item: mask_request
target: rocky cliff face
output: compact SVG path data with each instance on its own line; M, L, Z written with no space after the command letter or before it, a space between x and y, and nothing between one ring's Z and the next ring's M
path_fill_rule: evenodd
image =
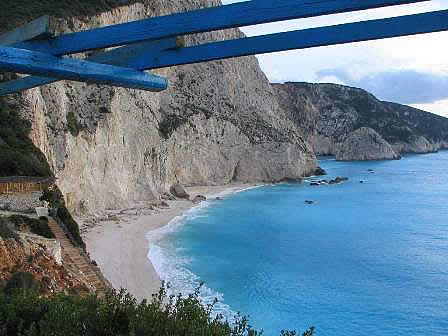
M330 154L335 155L344 160L356 160L362 158L388 159L397 157L391 154L391 150L397 154L406 152L411 153L425 153L448 147L448 119L426 112L403 105L380 101L372 95L364 90L333 84L284 83L286 84L272 84L279 98L280 105L287 113L291 119L303 132L316 153L325 155ZM371 129L371 131L356 131L363 127ZM377 141L380 146L372 146L372 141ZM351 144L355 147L348 148Z
M13 239L2 239L0 236L0 284L10 279L13 274L19 272L26 272L32 274L33 278L41 284L40 293L46 295L58 292L71 292L88 291L86 285L69 270L57 260L48 247L50 240L35 238L26 237L22 237L19 242ZM47 241L44 246L43 241Z
M336 159L341 161L356 160L369 160L392 159L399 159L400 157L393 149L391 145L384 140L380 135L371 128L362 127L348 135L344 142L339 146L336 152Z
M260 69L255 57L246 57L234 60L222 61L164 69L157 72L170 79L170 88L162 94L71 82L60 82L8 97L9 101L20 111L20 116L32 122L31 138L36 146L44 153L70 208L78 212L89 212L125 206L135 201L156 198L177 181L186 185L224 184L234 181L279 181L283 179L296 178L311 173L315 167L315 156L297 128L288 121L278 103L275 92ZM37 4L28 0L19 0L15 5L2 9L0 20L2 29L8 29L40 15L49 14L59 18L59 31L69 32L219 4L219 0L190 0L174 1L152 0L130 1L44 1ZM186 43L190 45L205 41L237 38L243 36L239 29L188 36Z

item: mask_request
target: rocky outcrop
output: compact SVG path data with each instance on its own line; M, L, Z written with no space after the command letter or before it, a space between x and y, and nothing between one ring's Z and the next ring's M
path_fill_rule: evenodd
M377 132L370 128L362 127L348 135L344 142L339 146L336 152L336 159L341 161L364 160L374 160L395 159L399 159L400 157L393 149L391 145L384 140Z
M177 197L181 198L185 198L189 199L190 196L189 195L181 184L177 183L171 187L171 193Z
M327 174L327 173L323 168L319 167L318 166L314 172L314 175L317 176L322 176Z
M200 195L196 195L192 200L193 203L199 203L207 200L206 196Z
M397 142L393 144L393 147L396 152L413 153L421 154L426 153L435 152L441 148L448 148L447 144L441 142L435 143L431 143L426 137L422 136L416 136L414 137L410 137L407 142Z
M311 173L315 168L315 156L300 131L288 121L278 103L274 90L261 70L255 57L245 57L237 59L174 67L156 71L161 75L169 77L170 87L165 92L155 93L70 82L60 82L31 90L8 98L10 105L19 110L20 116L32 123L31 137L35 145L44 153L71 210L91 212L127 206L138 200L156 199L176 182L186 185L217 185L237 181L279 181L285 178L297 178ZM0 15L0 28L11 28L40 15L49 14L57 17L59 32L69 32L134 20L197 8L218 5L219 0L148 1L114 0L92 4L73 2L48 1L35 6L33 1L26 7L26 0L21 0L14 6L6 6ZM238 38L243 35L238 29L194 35L186 38L187 46L207 41Z
M0 236L0 282L4 282L11 278L14 273L21 272L31 273L34 279L38 281L41 285L40 291L42 295L51 294L58 292L65 292L67 293L88 291L84 283L62 265L51 255L52 251L49 251L42 243L42 237L35 241L30 234L18 241L11 239L2 239Z
M443 148L448 148L448 119L446 118L403 105L380 101L371 94L361 89L333 84L287 83L283 84L272 84L278 96L280 105L297 127L301 129L316 154L327 155L334 155L339 152L351 151L350 157L371 157L372 152L368 153L355 152L356 148L347 148L348 143L344 144L353 132L363 127L371 128L385 140L393 148L391 153L389 147L386 151L372 156L380 158L386 156L393 157L392 153L423 153L431 152ZM371 139L371 132L366 132L364 139L357 139L356 144L368 146ZM377 150L385 150L384 145ZM360 151L364 146L357 147Z
M41 247L45 248L47 254L55 260L56 264L62 265L62 252L61 245L59 241L55 239L50 239L37 235L24 232L17 232L17 234L20 238L23 244L34 245L38 245Z

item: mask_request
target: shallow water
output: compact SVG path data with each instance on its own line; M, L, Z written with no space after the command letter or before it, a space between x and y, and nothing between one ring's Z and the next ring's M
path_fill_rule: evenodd
M151 249L149 255L161 277L171 282L175 291L190 291L202 280L207 285L202 294L207 303L216 295L223 301L217 309L230 315L239 310L250 315L252 324L265 330L265 335L278 335L283 328L302 330L311 325L317 326L318 335L346 336L355 335L448 335L448 151L434 154L406 156L399 161L355 162L337 162L330 158L323 158L320 165L330 173L325 178L340 176L350 177L349 181L341 184L312 187L308 183L267 186L235 194L220 201L208 201L151 236L157 242ZM305 200L315 201L312 205L303 204Z

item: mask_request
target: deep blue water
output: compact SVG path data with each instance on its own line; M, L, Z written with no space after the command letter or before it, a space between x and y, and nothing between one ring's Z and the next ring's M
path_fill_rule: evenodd
M149 254L161 276L173 283L175 290L191 290L193 282L204 281L207 287L203 295L207 299L218 294L224 303L218 307L223 311L239 311L250 315L252 324L265 330L265 335L278 335L281 329L289 328L302 331L312 325L316 327L318 335L347 336L448 335L448 151L433 154L407 156L399 161L355 162L337 162L330 158L322 158L320 164L329 173L328 177L345 176L351 179L343 184L314 187L304 184L283 184L258 188L235 194L220 201L210 201L159 233L157 244ZM314 200L314 205L305 205L304 200Z

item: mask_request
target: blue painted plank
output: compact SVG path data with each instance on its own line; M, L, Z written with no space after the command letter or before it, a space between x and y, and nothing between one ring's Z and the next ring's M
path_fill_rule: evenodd
M50 17L48 16L43 16L32 21L26 24L11 31L0 35L0 45L12 45L21 42L31 40L37 38L47 38L55 36L55 29Z
M114 49L86 58L85 60L96 63L106 64L126 67L131 68L134 61L139 59L145 55L168 49L174 49L183 45L183 41L179 38L168 38L163 40L147 41ZM17 92L56 82L60 80L60 79L46 77L32 76L28 76L21 79L0 83L0 96Z
M91 83L104 84L123 87L157 92L166 89L168 84L166 79L158 76L127 68L89 62L82 60L67 58L61 58L51 55L43 53L9 47L0 46L0 70L17 73L23 73L50 76L57 78Z
M211 43L174 50L165 50L158 53L145 56L129 65L138 69L151 69L185 64L189 64L236 57L283 51L341 44L419 34L444 31L448 30L448 10L441 11L354 23L287 32Z
M96 49L176 36L265 23L279 21L353 11L387 6L420 2L429 0L280 0L274 1L254 0L229 5L209 8L171 15L158 17L74 33L60 36L47 41L31 41L14 45L18 48L33 50L55 55L63 55Z
M162 50L149 54L143 53L127 61L126 66L132 68L143 70L222 59L288 50L309 48L394 37L443 31L448 30L448 10L442 11L354 23L295 31L226 41L215 42L197 46L167 50ZM54 79L30 76L20 80L0 84L0 95L11 93L17 90L22 90L54 82Z

